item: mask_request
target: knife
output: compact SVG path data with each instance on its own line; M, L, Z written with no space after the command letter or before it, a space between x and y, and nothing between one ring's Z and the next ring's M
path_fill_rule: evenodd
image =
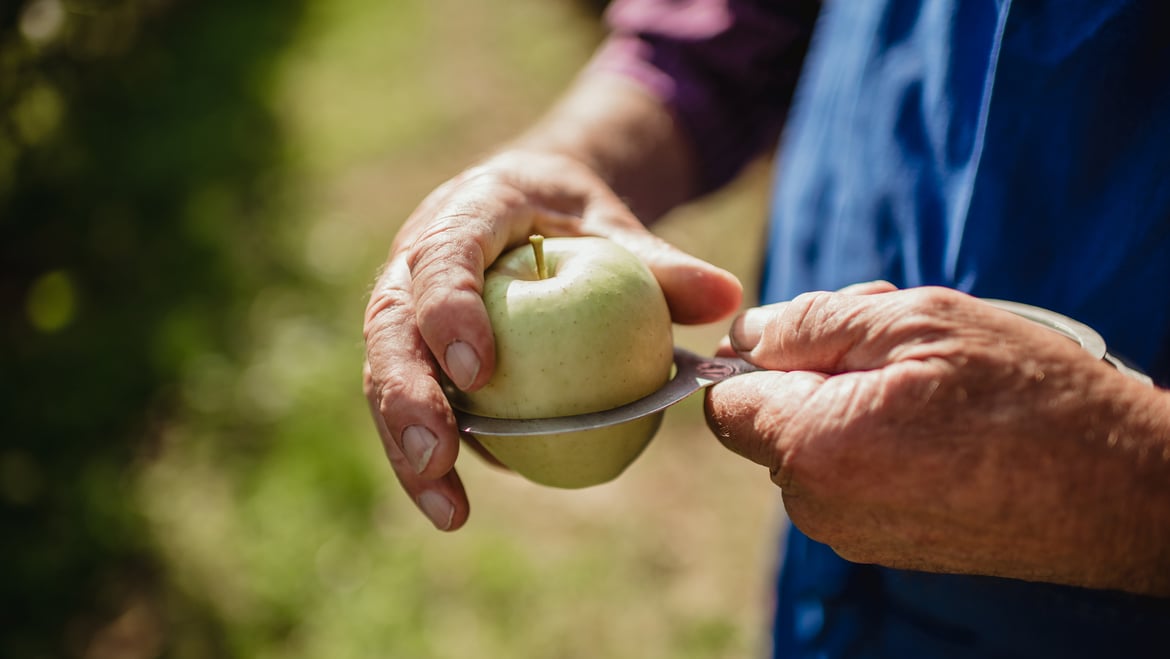
M533 419L509 419L480 416L456 409L454 413L460 431L474 435L520 437L589 430L619 424L662 411L704 388L739 374L755 371L761 369L739 358L716 357L704 357L677 346L674 349L675 374L663 387L643 398L614 409L578 415Z
M643 398L615 409L578 415L535 419L506 419L480 416L456 409L454 413L460 431L474 435L519 437L590 430L626 422L662 411L702 389L737 375L762 370L739 358L703 357L677 346L674 350L675 374L669 382L657 391ZM1087 352L1096 358L1103 359L1128 375L1147 383L1153 383L1149 377L1108 353L1104 339L1088 325L1047 309L1011 301L984 298L985 302L1046 327L1076 342Z

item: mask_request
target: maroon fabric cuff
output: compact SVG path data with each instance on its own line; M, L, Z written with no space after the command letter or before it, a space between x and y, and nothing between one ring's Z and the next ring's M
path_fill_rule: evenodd
M623 74L639 82L671 109L696 150L700 172L700 192L707 192L729 181L753 158L772 146L782 125L803 61L820 3L806 0L616 0L605 15L612 33L594 57L589 69Z

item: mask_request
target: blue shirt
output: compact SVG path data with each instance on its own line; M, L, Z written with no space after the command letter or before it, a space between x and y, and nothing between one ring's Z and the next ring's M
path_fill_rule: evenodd
M901 287L936 285L1050 308L1092 325L1104 336L1112 351L1133 361L1162 383L1170 382L1170 2L1065 0L844 0L827 4L820 16L781 144L767 258L761 282L765 302L881 277ZM993 578L926 574L852 564L792 528L779 581L775 652L777 657L1170 657L1170 602L1131 595Z

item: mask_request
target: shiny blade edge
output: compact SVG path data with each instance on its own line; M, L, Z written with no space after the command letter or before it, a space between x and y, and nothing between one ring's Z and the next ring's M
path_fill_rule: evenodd
M676 373L663 387L645 397L614 409L578 415L533 419L510 419L481 416L455 409L455 416L460 432L475 435L520 437L583 431L615 425L660 412L706 387L738 374L758 369L738 358L703 357L682 348L674 347Z

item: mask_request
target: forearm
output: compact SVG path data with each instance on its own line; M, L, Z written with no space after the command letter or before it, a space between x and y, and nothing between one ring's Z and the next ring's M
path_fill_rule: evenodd
M1109 385L1111 397L1115 402L1098 405L1100 421L1088 424L1083 440L1099 454L1099 460L1087 470L1083 487L1091 502L1085 516L1097 524L1096 541L1085 553L1097 557L1085 575L1091 579L1101 578L1103 586L1147 594L1170 596L1170 391L1149 387L1128 380Z
M602 177L645 223L652 220L680 203L718 188L735 177L745 164L771 149L779 133L802 66L820 3L814 0L761 3L753 0L696 0L682 4L625 0L615 0L606 15L611 34L572 89L547 117L515 143L528 148L554 151L582 161Z
M658 99L635 82L616 74L592 71L584 73L540 122L507 146L513 148L558 153L583 162L604 179L642 221L648 223L694 196L697 190L695 154L669 109Z
M1170 596L1170 393L1126 377L1103 362L1070 353L1067 359L1056 358L1042 366L1023 357L1024 373L1016 372L1015 382L971 379L955 393L952 406L986 410L971 422L970 435L978 439L982 456L973 460L970 446L946 453L947 470L963 476L938 493L944 505L937 512L945 518L960 509L970 513L960 517L962 530L948 529L947 534L957 543L939 539L925 569L981 574L1148 595Z
M940 569L1170 597L1170 394L1122 375L1103 362L1077 359L1064 362L1055 361L1026 374L1017 385L995 384L1000 391L989 395L974 384L963 393L987 411L974 433L989 449L973 468L963 450L950 455L954 472L968 475L942 497L973 512L967 519L971 535L958 544L939 543ZM1013 400L1033 401L1018 406Z

